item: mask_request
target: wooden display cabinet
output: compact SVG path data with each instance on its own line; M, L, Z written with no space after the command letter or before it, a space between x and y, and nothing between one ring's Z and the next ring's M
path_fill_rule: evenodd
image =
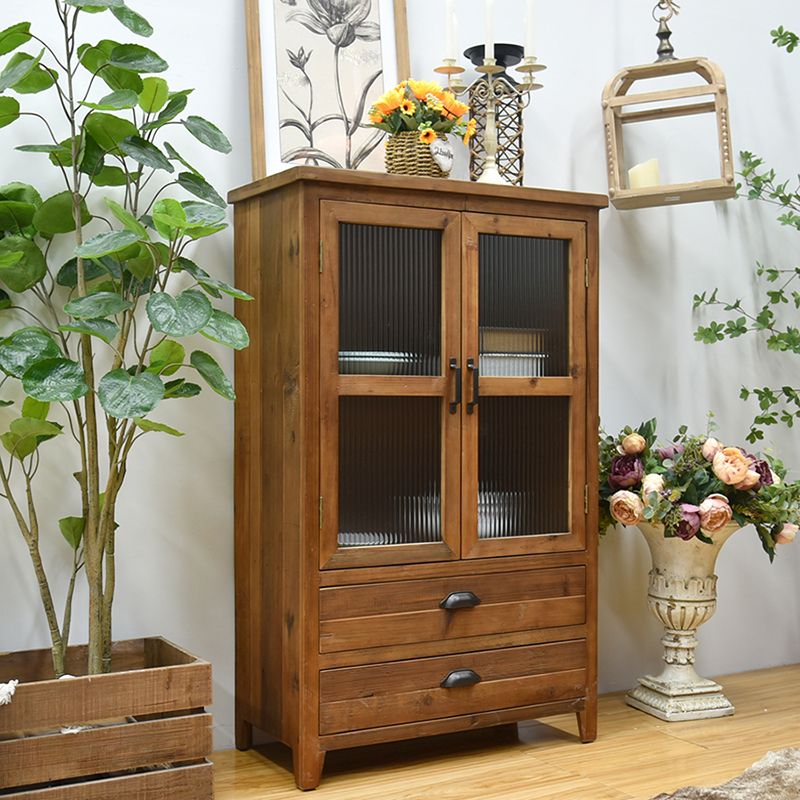
M236 282L256 300L238 303L237 314L248 327L253 344L236 355L236 717L237 747L251 747L253 726L292 747L296 782L303 790L317 787L328 750L575 712L583 742L596 737L596 539L597 375L598 210L608 204L605 196L299 167L235 191Z

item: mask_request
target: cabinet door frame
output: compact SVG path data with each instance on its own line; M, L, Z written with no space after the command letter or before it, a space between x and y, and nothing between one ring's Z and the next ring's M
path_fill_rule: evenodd
M501 538L478 539L479 445L480 401L471 415L464 413L462 448L462 558L481 558L584 550L586 546L587 458L586 438L587 388L587 335L586 324L588 293L587 282L587 225L583 222L464 212L462 219L464 261L462 274L463 320L462 351L465 365L470 358L479 364L479 234L492 234L565 240L569 241L569 375L561 377L479 377L479 396L570 397L570 437L569 530L559 534L539 534ZM464 407L471 398L470 377L465 373Z
M397 207L363 203L320 200L320 567L328 569L458 560L461 554L460 497L460 460L462 403L452 415L448 403L454 398L455 378L449 367L449 358L455 358L461 367L461 213L436 209ZM341 223L442 230L442 252L441 375L435 376L339 375L339 232ZM339 518L339 399L344 396L441 397L441 476L442 542L342 548L338 546Z

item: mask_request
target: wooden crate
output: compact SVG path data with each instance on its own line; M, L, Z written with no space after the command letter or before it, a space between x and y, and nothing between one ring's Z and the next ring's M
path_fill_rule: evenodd
M69 648L66 671L80 677L53 681L49 649L0 655L0 683L17 678L20 682L11 704L0 708L0 796L5 800L98 800L112 797L116 800L205 800L213 797L212 766L205 760L212 750L211 717L203 709L212 702L211 666L159 637L115 643L112 656L113 672L105 675L81 676L86 660L86 647ZM98 725L76 733L60 733L63 727Z

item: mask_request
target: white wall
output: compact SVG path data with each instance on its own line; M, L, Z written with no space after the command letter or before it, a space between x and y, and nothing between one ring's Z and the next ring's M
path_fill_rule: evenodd
M798 380L792 357L773 358L753 340L709 347L693 342L692 294L717 284L731 295L754 298L753 261L795 265L796 235L779 228L771 209L743 201L632 212L603 211L601 255L601 414L609 431L656 415L665 433L684 423L702 430L707 409L715 409L725 440L742 442L753 410L738 400L739 385ZM232 407L209 391L194 401L165 407L162 418L188 432L182 440L155 437L134 456L127 492L120 505L119 590L115 616L117 638L159 633L178 642L214 663L217 747L231 746L233 704ZM527 113L527 184L599 192L607 191L599 97L604 84L621 66L651 61L656 42L648 5L626 0L601 3L539 1L538 38L545 86ZM673 24L677 55L706 55L724 68L729 84L734 148L758 151L787 176L797 171L799 56L779 52L769 43L769 30L779 24L800 29L800 13L792 0L755 4L710 1L684 4L684 12ZM223 191L249 180L250 171L243 2L132 2L157 28L150 45L170 62L169 82L176 87L196 86L190 109L215 121L228 133L236 149L228 158L212 153L179 132L174 143ZM771 567L751 531L743 531L726 546L718 563L720 606L717 617L702 630L698 669L710 675L800 661L800 594L795 577L800 567L800 545L783 548ZM658 668L660 630L644 604L648 553L634 531L612 532L600 546L600 689L627 688L639 674ZM0 562L0 650L15 650L48 645L26 553L6 509L0 507L4 558ZM20 178L38 184L44 192L60 190L38 156L12 153L17 141L44 141L29 119L0 131L0 183ZM415 76L428 77L442 47L437 30L443 2L409 0L412 63ZM54 35L50 2L0 4L0 29L26 16L47 39ZM232 278L232 234L226 233L196 250L199 261ZM482 16L480 0L459 0L462 45L480 41ZM498 0L498 41L518 39L520 0ZM73 465L65 460L54 476L41 482L52 507L71 486ZM106 14L87 20L85 38L124 38L125 32ZM779 430L774 437L782 455L800 471L796 437ZM694 140L675 141L674 163L693 163ZM52 563L63 562L64 548L54 539L45 549ZM221 349L215 352L228 369L233 359ZM85 639L85 628L76 625L74 641ZM75 617L82 619L83 596ZM55 570L64 579L66 564Z

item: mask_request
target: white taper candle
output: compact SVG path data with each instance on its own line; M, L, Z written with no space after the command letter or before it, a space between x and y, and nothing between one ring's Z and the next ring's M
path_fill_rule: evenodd
M456 56L456 47L455 43L456 39L455 30L455 0L446 0L445 5L445 59L455 60Z
M524 57L532 57L535 55L534 36L534 0L527 0L525 23L525 30Z
M494 0L486 0L486 4L485 8L486 12L485 37L485 59L495 59L494 28Z

